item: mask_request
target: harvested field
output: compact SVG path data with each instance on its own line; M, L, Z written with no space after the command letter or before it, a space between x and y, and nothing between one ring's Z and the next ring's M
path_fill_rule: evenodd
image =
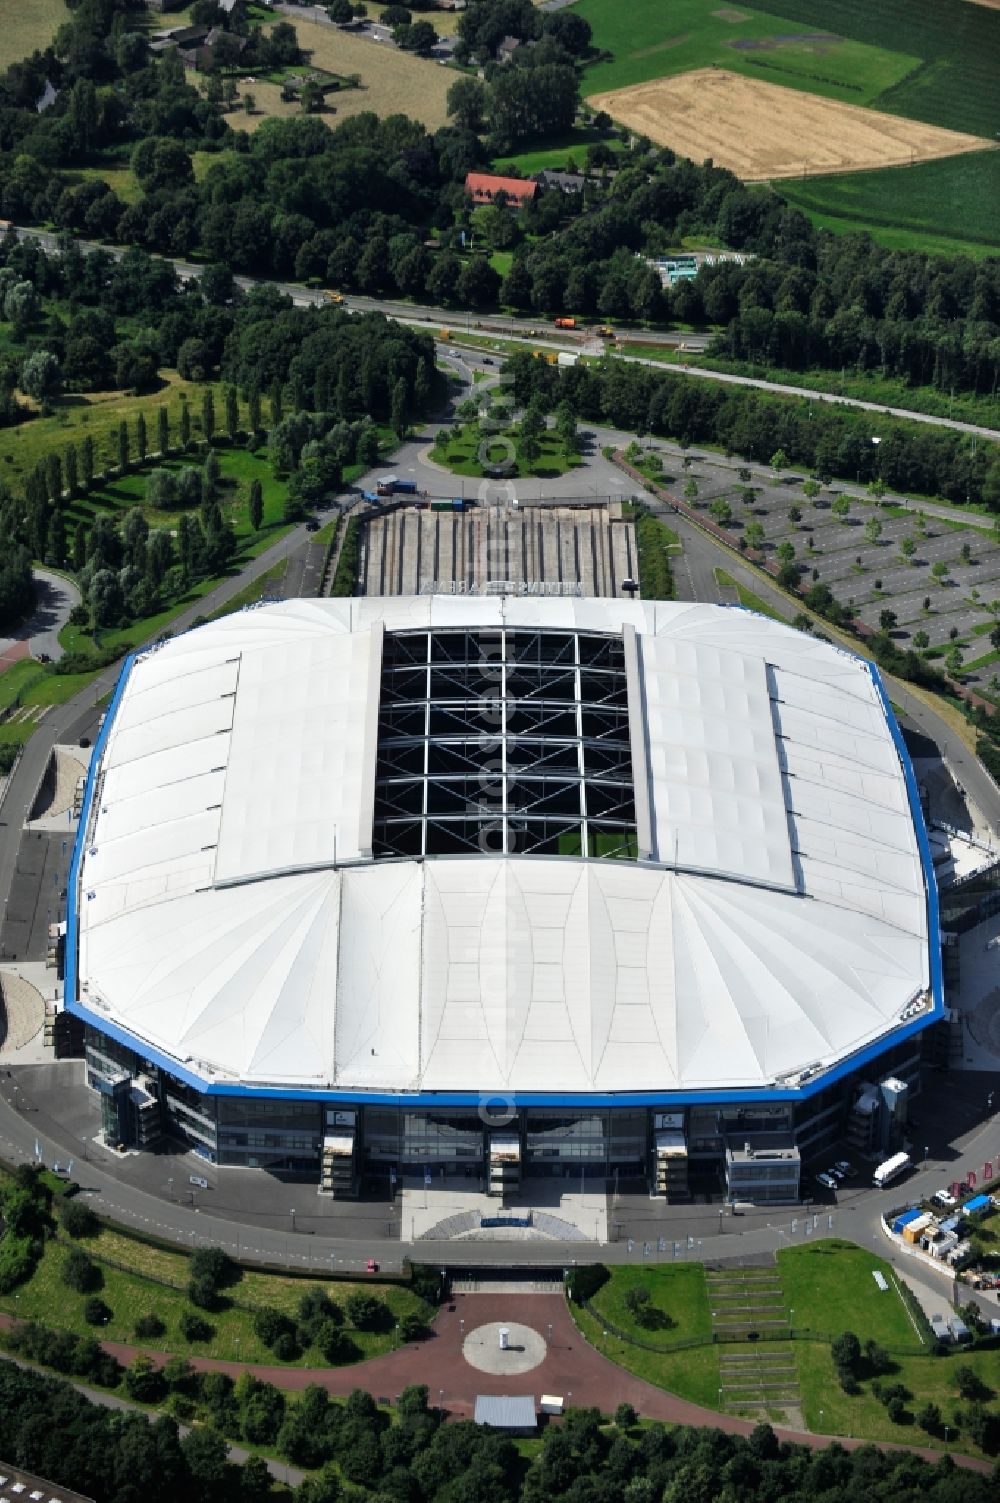
M52 41L58 27L69 19L69 12L63 0L22 0L22 3L3 5L3 27L0 33L0 70L4 70L12 63L22 60L36 50L44 50Z
M855 171L946 157L983 148L984 139L755 80L715 67L588 97L590 106L607 111L615 120L697 162L709 158L750 181Z
M296 14L294 24L301 47L310 54L309 61L315 67L342 76L359 74L363 83L361 88L343 89L327 96L327 110L319 117L332 127L349 117L369 110L382 117L394 114L405 114L433 130L447 123L446 94L456 74L441 65L358 36L347 34L335 27L302 19ZM257 82L244 89L254 97L257 113L244 117L239 109L228 117L236 129L254 130L269 115L292 115L302 113L299 104L281 102L279 85Z

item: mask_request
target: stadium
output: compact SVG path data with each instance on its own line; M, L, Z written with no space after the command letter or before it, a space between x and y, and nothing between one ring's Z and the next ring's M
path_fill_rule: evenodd
M413 1175L471 1177L500 1195L535 1175L646 1179L652 1192L680 1201L699 1191L755 1201L796 1199L802 1160L839 1137L874 1155L900 1139L929 1027L943 1013L936 885L912 769L877 668L836 646L740 608L613 599L421 596L280 602L209 623L127 660L94 751L69 883L65 1007L84 1024L88 1084L100 1095L105 1140L132 1149L175 1138L213 1162L303 1177L340 1196Z

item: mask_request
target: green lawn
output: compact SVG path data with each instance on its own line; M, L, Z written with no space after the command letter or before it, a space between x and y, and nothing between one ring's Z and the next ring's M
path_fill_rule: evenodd
M590 1302L597 1317L605 1317L624 1332L667 1349L676 1343L694 1338L709 1339L711 1332L711 1316L703 1266L698 1264L614 1266L609 1280ZM629 1311L625 1302L628 1291L640 1287L646 1289L650 1296L650 1305L665 1323L658 1328L648 1329L639 1326Z
M715 1410L718 1406L719 1374L718 1347L707 1341L703 1346L671 1351L653 1351L624 1342L609 1334L606 1338L601 1323L586 1310L576 1306L571 1306L573 1317L582 1333L591 1344L610 1359L637 1376L687 1400Z
M70 12L63 0L27 0L27 3L12 3L3 7L3 25L0 31L0 71L5 70L13 63L23 60L36 50L43 51L51 43L58 28L69 19Z
M837 0L815 9L807 24L791 19L797 12L782 3L775 13L739 4L720 7L702 0L672 0L668 7L656 0L635 0L624 6L617 0L579 0L576 10L593 28L595 46L612 52L612 60L593 63L584 73L583 92L588 95L714 65L762 80L861 105L870 104L885 91L903 81L918 65L906 27L898 27L892 39L873 46L839 27ZM797 42L805 34L830 36L821 45ZM762 40L770 45L747 48L734 44ZM734 22L725 12L743 17Z
M869 231L877 241L897 249L913 248L976 256L996 255L1000 240L1000 151L976 152L901 168L783 182L779 189L782 196L808 214L816 224L841 232Z
M529 475L546 478L560 475L583 462L577 457L567 458L563 445L553 432L547 432L539 438L540 456L532 466L526 466L516 456L517 432L484 436L477 424L471 424L444 431L448 442L431 450L431 458L457 475L482 478L486 473L483 461L501 466L513 461L500 478Z
M518 153L496 158L493 165L496 172L503 173L513 166L526 176L546 169L563 170L572 162L581 172L585 166L588 145L600 143L617 153L625 150L625 144L617 139L611 139L590 127L581 126L556 137L548 138Z
M795 1312L792 1324L796 1330L832 1338L847 1330L853 1330L863 1341L870 1338L894 1352L923 1353L926 1349L893 1282L893 1270L887 1262L852 1243L828 1239L800 1247L786 1249L778 1254L778 1266L788 1308ZM891 1285L888 1291L879 1291L872 1274L877 1269Z
M187 1282L188 1256L147 1245L112 1230L102 1230L97 1237L85 1239L81 1245L96 1261L106 1257L135 1271L130 1273L102 1262L104 1285L99 1292L114 1314L101 1336L108 1340L133 1343L135 1321L144 1314L157 1313L168 1328L162 1336L138 1343L149 1349L228 1359L277 1364L278 1358L255 1335L253 1309L243 1309L224 1299L225 1308L217 1312L202 1312L214 1329L210 1341L194 1343L185 1340L177 1327L182 1312L191 1307L182 1288L168 1288L152 1279L165 1279L182 1286ZM10 1295L0 1297L0 1308L22 1318L36 1318L49 1326L90 1336L95 1331L83 1318L84 1296L66 1287L59 1276L68 1251L66 1245L48 1242L32 1279ZM246 1271L238 1283L224 1293L250 1307L273 1306L294 1315L300 1297L314 1282ZM405 1286L316 1280L340 1304L356 1288L375 1293L386 1302L397 1318L407 1311L424 1311L424 1305ZM384 1332L350 1332L361 1360L391 1350L397 1341L392 1330ZM320 1353L311 1350L298 1357L292 1366L328 1366Z

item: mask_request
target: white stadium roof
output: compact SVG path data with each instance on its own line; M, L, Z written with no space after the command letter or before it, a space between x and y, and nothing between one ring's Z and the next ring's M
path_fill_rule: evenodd
M550 598L407 597L289 602L228 616L137 657L110 719L98 764L80 876L78 1003L207 1082L365 1092L528 1092L574 1095L757 1088L799 1082L892 1033L905 1010L929 999L928 923L924 873L902 768L880 695L865 664L846 652L757 615L709 605ZM373 860L372 830L381 664L386 633L502 629L624 634L639 859L480 854Z

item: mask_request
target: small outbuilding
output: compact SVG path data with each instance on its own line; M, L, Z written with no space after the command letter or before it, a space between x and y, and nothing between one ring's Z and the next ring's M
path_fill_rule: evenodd
M513 1435L535 1435L537 1427L537 1420L534 1397L530 1396L486 1395L476 1395L474 1422Z

